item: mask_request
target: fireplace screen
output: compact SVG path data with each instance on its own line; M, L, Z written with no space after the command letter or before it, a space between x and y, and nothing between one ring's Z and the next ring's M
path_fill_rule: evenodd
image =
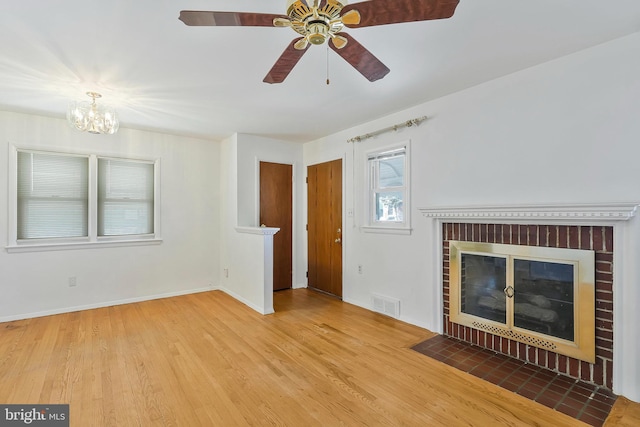
M452 322L506 336L515 340L585 360L595 359L595 325L594 255L593 251L451 241L450 246L451 277L450 282L450 317Z

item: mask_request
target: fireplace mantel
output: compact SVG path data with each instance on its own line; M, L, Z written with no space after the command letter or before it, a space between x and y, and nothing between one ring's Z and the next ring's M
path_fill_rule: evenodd
M570 221L574 223L588 222L592 223L618 221L626 221L635 216L639 203L635 202L626 202L624 203L596 204L566 204L479 206L431 207L417 209L425 216L436 219L464 221L493 221L497 220L518 222L523 221L547 222Z

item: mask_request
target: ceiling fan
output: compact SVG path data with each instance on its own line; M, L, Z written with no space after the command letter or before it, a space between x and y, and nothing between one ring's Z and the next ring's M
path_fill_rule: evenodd
M185 24L191 26L232 26L289 27L302 36L293 40L278 59L263 81L267 83L282 83L311 45L320 45L330 40L329 46L371 82L381 79L391 71L370 52L351 36L343 31L344 27L357 28L389 24L449 18L453 15L460 0L373 0L347 5L347 0L288 0L287 15L256 13L213 11L181 11L179 18Z

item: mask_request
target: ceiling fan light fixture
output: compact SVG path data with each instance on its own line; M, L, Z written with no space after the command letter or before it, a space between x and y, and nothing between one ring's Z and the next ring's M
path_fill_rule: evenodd
M329 35L329 29L326 23L322 21L314 21L307 24L308 37L307 37L310 43L316 45L320 45L324 43L327 39Z
M67 121L73 128L83 132L85 131L94 134L115 134L119 127L119 122L117 112L111 107L102 104L98 105L95 100L103 95L99 93L90 91L85 94L93 99L91 102L85 101L75 102L71 102L67 111Z
M334 35L331 40L333 44L337 49L341 49L347 45L348 41L345 37L338 35Z
M307 47L309 43L307 39L305 38L301 38L301 39L297 41L294 45L294 48L297 50L305 50Z
M291 21L288 19L279 17L275 17L273 21L273 25L276 27L290 27L291 25Z
M356 25L360 24L361 20L361 16L359 12L357 10L353 9L348 11L340 17L343 24L348 25Z

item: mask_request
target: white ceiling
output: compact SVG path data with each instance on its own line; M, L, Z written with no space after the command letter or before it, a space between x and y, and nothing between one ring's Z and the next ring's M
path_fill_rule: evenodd
M312 46L283 84L269 85L261 81L296 33L287 28L215 27L188 27L178 20L179 10L215 10L285 14L286 0L55 0L7 0L0 3L0 109L64 117L68 101L87 99L85 92L91 90L103 93L103 102L118 108L122 127L154 130L176 134L219 139L236 132L256 134L293 141L306 142L427 101L595 45L640 31L640 0L462 0L451 19L346 30L392 70L384 79L371 83L326 46ZM331 84L326 85L327 61Z

